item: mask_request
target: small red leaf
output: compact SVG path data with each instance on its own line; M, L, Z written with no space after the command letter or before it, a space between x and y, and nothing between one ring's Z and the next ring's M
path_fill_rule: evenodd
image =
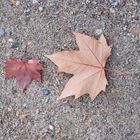
M27 88L27 87L32 81L33 80L38 80L36 81L41 82L41 74L40 74L43 69L42 65L39 62L39 60L33 60L23 61L19 59L11 59L7 61L6 62L5 70L6 72L6 78L10 78L15 77L17 81L17 82L23 90Z

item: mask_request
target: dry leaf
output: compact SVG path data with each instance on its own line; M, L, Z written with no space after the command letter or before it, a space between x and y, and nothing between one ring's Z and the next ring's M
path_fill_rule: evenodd
M23 90L27 88L27 87L31 82L33 79L39 81L37 82L41 82L41 77L40 73L43 68L42 67L40 63L39 64L39 60L29 60L26 62L23 61L19 59L11 59L7 61L6 62L6 67L5 65L6 73L6 78L9 78L16 77L17 82Z
M83 95L88 93L93 101L95 98L103 89L104 92L107 84L108 84L107 80L105 76L105 64L107 59L110 55L111 49L111 47L107 45L106 38L105 40L104 34L100 36L99 40L95 39L94 37L90 37L86 35L74 32L72 33L76 36L76 41L79 47L79 51L64 51L51 55L46 55L47 59L48 58L56 64L59 68L59 72L64 72L73 74L74 76L69 80L61 94L60 99L73 95L77 98Z

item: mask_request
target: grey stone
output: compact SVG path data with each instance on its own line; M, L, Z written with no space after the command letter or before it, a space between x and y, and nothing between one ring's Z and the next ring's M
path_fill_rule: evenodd
M50 93L50 91L46 88L44 89L42 89L43 94L44 96L48 96Z
M115 11L113 8L112 8L110 8L110 13L113 13L114 15Z
M125 134L125 138L128 138L134 135L134 132L132 131L130 132L129 132Z
M36 0L32 0L33 4L37 4L39 2Z
M20 1L16 1L16 6L19 6L20 5Z
M3 37L6 33L4 28L0 27L0 37Z
M19 42L13 41L12 43L11 41L11 46L9 47L14 48L18 48L19 46Z
M103 33L102 29L96 29L95 31L96 35L99 35Z
M43 7L39 6L39 8L38 8L41 13L43 11Z

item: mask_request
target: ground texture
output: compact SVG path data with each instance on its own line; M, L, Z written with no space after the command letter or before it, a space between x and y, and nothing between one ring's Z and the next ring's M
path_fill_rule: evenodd
M81 0L23 0L17 1L15 5L9 0L0 0L0 140L140 140L140 0ZM87 34L87 35L99 37L103 32L107 39L109 44L112 44L112 56L108 59L107 68L111 68L116 70L127 71L129 75L125 77L116 74L112 72L106 72L109 83L105 92L101 92L94 101L91 101L88 95L86 95L74 101L72 96L62 101L57 100L66 83L72 75L59 73L57 73L57 67L49 60L44 57L44 54L51 54L59 51L77 49L74 37L71 33L72 30ZM43 84L40 84L34 81L32 83L24 93L21 90L14 79L6 80L4 74L4 62L11 57L23 58L26 48L27 48L26 58L39 58L45 69L43 73Z

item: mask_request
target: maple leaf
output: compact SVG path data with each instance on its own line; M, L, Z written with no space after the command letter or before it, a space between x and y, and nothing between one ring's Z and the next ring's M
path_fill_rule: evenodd
M107 45L106 38L105 40L104 34L100 36L99 40L95 39L94 37L90 37L81 33L73 32L76 38L76 41L79 47L79 51L64 51L60 52L50 55L46 55L47 59L48 58L56 64L59 68L59 72L63 72L72 74L74 75L68 82L64 88L61 95L59 99L74 95L75 99L85 94L89 94L92 100L96 99L94 98L103 90L104 92L107 84L108 84L107 80L105 76L105 64L108 57L110 56L111 52L111 47Z
M6 78L9 78L16 77L17 82L23 90L27 88L27 86L33 81L31 80L36 80L41 83L41 77L40 73L43 69L43 68L39 62L39 60L31 60L33 59L26 61L28 62L24 61L23 61L19 59L14 58L16 59L11 59L6 61L5 72L6 70Z

